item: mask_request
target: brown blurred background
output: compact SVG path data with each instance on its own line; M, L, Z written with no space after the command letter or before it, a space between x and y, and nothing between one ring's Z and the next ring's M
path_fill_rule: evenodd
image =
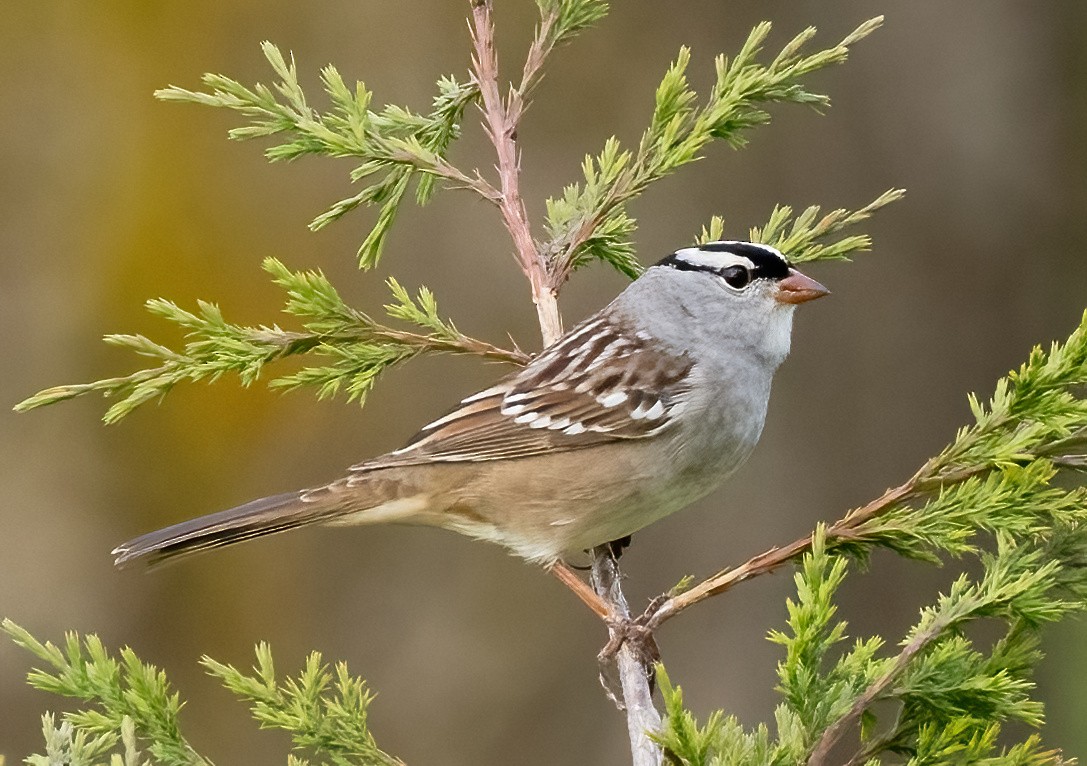
M443 193L428 209L405 209L378 274L359 274L352 262L372 214L356 214L316 235L304 225L329 203L348 194L348 163L322 159L269 167L258 144L234 145L223 137L235 115L152 100L153 89L172 83L193 88L206 70L250 81L271 79L257 44L267 38L292 51L314 94L318 68L330 61L387 100L426 109L438 74L467 70L466 3L445 0L230 3L8 2L0 38L0 176L0 359L0 613L55 641L66 628L92 632L166 667L189 704L183 722L194 745L221 764L257 764L280 759L286 737L256 731L244 710L197 668L201 653L249 666L255 641L270 640L282 670L295 670L311 647L346 661L379 692L371 722L381 745L414 765L621 763L627 759L623 721L601 694L594 657L605 637L598 622L551 578L492 547L438 531L401 528L305 531L195 558L150 574L114 571L108 552L115 543L159 525L328 479L358 459L397 447L420 425L501 372L470 359L425 359L388 375L365 407L239 388L235 380L184 388L111 428L99 424L103 401L87 398L17 417L9 406L42 387L124 374L139 362L99 342L105 332L141 332L173 342L177 335L140 308L149 297L214 300L238 322L276 322L282 297L258 267L271 254L295 268L323 268L358 306L376 310L390 272L412 288L425 281L462 329L500 343L508 330L528 349L539 343L528 294L494 212L463 193ZM780 108L743 153L714 146L705 160L657 186L633 207L644 262L688 242L712 214L725 213L730 237L764 221L774 202L857 207L893 185L910 193L869 224L877 248L851 265L827 264L810 269L835 295L802 311L759 451L724 491L636 536L625 566L637 604L689 573L703 574L801 534L908 476L967 419L966 392L989 393L995 379L1023 359L1032 345L1067 336L1087 305L1087 96L1087 3L1066 1L721 2L624 0L601 26L558 54L523 129L525 192L537 221L545 198L579 176L578 161L613 133L633 145L649 114L653 89L681 43L694 46L693 81L705 89L717 51L734 51L757 20L774 20L773 49L810 23L829 45L870 15L887 14L886 28L858 46L850 62L811 78L835 100L825 118L797 107ZM763 636L782 623L791 577L785 572L755 581L670 623L659 636L669 670L700 714L722 705L749 725L771 718L778 651ZM842 612L858 635L878 631L895 641L950 573L879 556L842 593ZM1038 682L1048 706L1047 742L1086 756L1083 621L1051 629ZM40 748L39 713L58 702L23 685L29 655L0 642L0 752L13 762ZM623 286L621 278L600 267L578 275L563 299L568 323L596 309ZM512 75L532 29L533 3L501 2L498 16L501 65ZM473 119L453 157L464 168L493 164Z

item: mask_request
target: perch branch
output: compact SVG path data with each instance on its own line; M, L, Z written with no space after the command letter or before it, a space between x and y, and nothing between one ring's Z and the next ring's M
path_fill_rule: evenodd
M661 766L663 753L647 733L659 731L662 718L653 703L650 683L654 662L658 659L651 632L644 630L637 640L630 640L630 630L640 628L632 621L627 602L621 588L621 574L618 563L607 545L594 548L591 575L592 587L610 607L613 617L608 621L610 642L601 654L601 663L609 663L613 654L618 672L622 700L615 699L602 674L602 680L608 693L626 714L632 757L632 766Z
M511 91L508 101L503 101L498 82L498 61L494 43L493 0L472 0L473 77L480 89L484 126L496 152L500 196L497 203L514 244L519 265L530 283L545 348L562 336L562 323L557 302L557 290L550 276L548 262L533 239L519 185L520 162L516 140L519 121L524 111L525 97L537 79L537 74L548 49L534 43L526 61L520 87ZM659 766L662 759L660 748L647 736L647 732L659 729L660 717L653 705L650 681L652 667L645 653L629 642L622 642L618 649L616 661L620 676L623 700L620 706L626 711L634 766ZM624 625L630 626L629 610L620 588L620 576L617 564L604 547L593 550L594 599L589 597L583 582L565 567L553 567L552 572L599 616L608 618L611 641L621 640ZM553 23L545 17L543 24Z

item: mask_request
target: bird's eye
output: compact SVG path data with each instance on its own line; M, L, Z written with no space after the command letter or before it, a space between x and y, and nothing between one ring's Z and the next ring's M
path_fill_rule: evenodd
M747 286L751 280L751 274L750 270L742 266L731 266L723 271L721 275L725 282L731 287L737 289L741 289Z

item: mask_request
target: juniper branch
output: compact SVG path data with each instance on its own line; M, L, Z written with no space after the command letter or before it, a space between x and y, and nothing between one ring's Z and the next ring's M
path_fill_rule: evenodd
M528 104L528 99L542 77L542 67L554 48L568 41L585 29L602 19L608 13L608 4L599 0L536 0L541 17L534 38L527 53L520 83L516 88L511 90L509 110L511 120L515 123L519 121Z
M756 58L771 29L767 21L756 27L732 62L720 55L716 61L716 81L704 106L695 106L697 95L688 85L685 74L691 52L684 47L657 89L651 126L644 132L636 152L622 149L616 139L610 139L597 157L586 157L583 167L584 182L567 187L561 198L548 200L547 226L549 241L540 248L548 265L551 287L562 285L574 269L595 259L605 260L628 274L634 269L630 241L635 223L625 212L624 204L643 192L648 186L698 158L706 145L718 138L736 147L745 145L747 129L770 121L764 105L777 102L803 103L820 110L830 104L827 96L807 90L800 81L804 75L846 59L850 46L881 26L882 16L862 24L836 46L804 56L799 52L815 33L814 27L805 30L788 42L770 64L758 64Z
M943 614L932 620L922 629L917 631L904 648L895 658L890 668L867 688L856 700L847 712L826 729L816 745L807 761L807 766L820 766L828 761L830 751L847 729L857 721L865 710L904 672L914 658L948 629L955 622L952 614Z
M944 725L943 740L961 748L962 731L971 725L967 717L994 720L1014 718L1036 728L1043 723L1042 705L1028 696L1034 685L1027 678L1031 667L1041 660L1037 633L1018 620L1010 625L1006 634L987 657L972 647L968 638L954 633L933 639L907 663L894 662L896 677L880 679L880 689L866 690L863 701L850 708L849 715L854 723L869 718L869 729L873 717L868 705L880 699L901 701L901 707L892 726L879 736L863 737L859 748L847 762L848 766L859 766L882 753L941 750L938 737L927 743L926 732ZM1000 729L974 722L970 737L992 750L989 734ZM833 733L829 729L822 735L840 737L849 726L842 725ZM1050 763L1059 753L1049 750L1038 763ZM921 755L920 762L941 763L941 758L931 759ZM1036 737L1030 737L1024 745L1036 742ZM915 641L907 641L907 649Z
M64 715L73 737L80 732L80 747L99 753L112 748L129 727L149 744L149 751L156 760L168 766L210 766L210 762L197 753L180 733L177 716L182 704L163 673L153 666L142 662L130 648L121 650L119 659L111 657L97 636L68 633L63 647L41 642L11 620L5 619L0 624L0 629L14 641L51 667L53 672L36 669L27 674L30 685L44 691L93 703L96 707Z
M120 728L120 733L106 733L91 737L86 730L78 728L69 721L63 721L58 725L52 712L42 715L42 731L45 742L45 754L28 756L25 762L29 766L55 766L60 763L69 766L96 766L102 763L102 759L118 746L118 738L124 754L114 753L110 760L111 766L141 766L142 761L136 740L135 725L130 717L124 715Z
M810 206L794 219L792 207L782 205L776 206L763 227L752 227L749 232L749 240L770 245L786 254L791 262L800 263L817 260L848 260L850 254L871 249L871 236L864 234L851 235L832 242L824 241L831 236L866 220L883 207L904 197L905 189L891 189L857 210L836 209L820 217L820 206ZM714 215L708 226L704 226L696 241L700 244L724 238L725 222L723 217Z
M163 397L181 382L213 381L229 372L237 373L244 386L253 384L269 364L290 356L313 355L332 358L331 366L309 367L269 382L272 387L288 389L313 385L322 399L346 388L349 399L363 399L382 371L424 353L470 354L497 361L525 365L530 357L518 349L506 350L461 333L452 323L440 318L433 294L424 286L414 298L392 278L389 283L394 302L385 307L387 316L416 325L424 332L402 331L376 321L365 313L348 306L321 272L292 272L276 259L266 259L264 267L288 294L285 312L304 319L302 331L285 330L277 326L245 326L227 322L216 305L200 300L197 312L186 311L170 301L158 299L147 302L147 310L180 326L190 338L178 352L139 335L108 335L105 341L158 361L159 365L126 375L84 384L58 386L41 391L15 406L19 412L94 392L120 399L107 410L104 421L114 423L143 403Z
M308 155L354 158L362 162L350 173L353 181L382 176L357 194L335 203L310 224L315 231L362 204L381 205L377 222L358 251L360 266L368 269L378 262L388 233L415 170L426 174L419 183L415 199L423 205L433 193L433 178L445 179L454 187L468 188L493 202L496 192L476 173L470 176L454 167L443 156L449 145L459 134L459 125L464 109L479 97L474 84L463 84L450 77L440 79L431 114L425 116L391 104L378 113L369 108L373 96L360 81L351 90L335 67L328 65L321 72L322 83L333 108L323 113L310 106L300 85L293 55L288 61L274 44L264 41L261 49L279 80L271 88L258 83L251 88L223 75L207 74L202 78L208 92L191 91L174 85L156 92L156 97L166 101L188 102L231 109L243 115L250 124L229 130L230 138L240 140L277 136L283 140L265 150L270 161L291 160Z
M196 753L179 732L177 717L182 704L162 672L138 659L131 649L122 649L115 659L95 635L68 634L64 647L38 641L29 632L9 620L2 621L0 629L20 645L51 666L54 672L32 670L27 679L35 688L90 703L93 707L65 714L60 727L50 714L42 718L47 753L27 760L33 766L51 766L58 763L92 766L120 746L123 751L110 759L114 766L139 766L142 762L137 745L144 740L155 762L175 766L211 766L210 761ZM326 758L336 766L403 766L403 762L381 751L368 727L367 716L372 697L362 679L351 676L343 662L330 669L314 651L297 677L278 681L269 647L263 643L256 647L257 665L252 676L205 656L201 662L211 675L219 679L227 689L250 704L253 715L263 728L278 728L290 732L295 749L307 749ZM290 761L300 766L306 762L292 755Z
M368 709L373 697L362 680L350 675L345 663L338 663L331 671L318 652L311 652L299 677L278 681L269 645L262 642L256 648L257 663L251 676L205 655L200 662L210 674L220 680L227 689L250 704L253 717L264 728L277 728L290 732L295 749L305 748L326 756L337 766L403 766L403 762L379 749L367 725Z
M1084 590L1087 574L1079 563L1081 546L1087 541L1087 509L1080 505L1073 523L1018 537L1004 529L995 536L995 551L980 555L982 575L975 580L963 574L921 616L894 656L880 656L884 641L878 637L857 641L847 652L836 649L846 641L846 623L836 618L834 595L847 576L847 557L833 553L825 528L818 527L796 575L797 598L788 602L788 632L771 631L770 639L785 646L786 654L778 666L779 688L785 698L776 711L777 738L771 741L764 727L748 733L733 719L715 713L701 729L683 708L680 691L662 681L667 713L666 726L658 738L677 764L743 763L749 766L791 763L821 764L842 761L835 749L847 732L859 726L861 746L846 762L851 766L874 763L885 753L907 755L911 765L961 763L1009 766L1064 763L1056 751L1043 751L1036 736L1001 752L996 744L1003 720L1014 719L1037 728L1042 720L1040 703L1031 699L1030 669L1039 661L1037 634L1039 626L1087 606ZM989 648L976 648L963 629L980 618L1006 623L1007 634ZM877 701L899 706L893 725L874 737L878 719L872 707Z
M972 739L976 731L1005 718L1015 718L1035 727L1041 724L1041 705L1028 697L1032 685L1024 676L1038 659L1034 635L1039 624L1054 621L1071 610L1084 608L1083 599L1061 599L1061 571L1067 563L1028 540L1017 541L1009 535L998 536L996 553L982 555L983 574L977 582L962 574L933 606L922 610L921 619L903 642L904 649L894 657L877 658L880 639L864 641L834 664L826 659L831 647L845 638L845 622L835 622L831 598L845 576L845 558L829 555L822 530L817 531L810 554L806 554L797 580L799 603L789 602L789 625L794 635L774 634L772 639L787 646L787 656L779 668L782 690L804 733L797 745L808 752L805 761L811 766L830 762L832 750L844 734L860 722L877 700L900 700L903 708L889 733L873 741L862 732L862 739L868 740L851 762L863 762L889 748L914 748L920 731L926 726L955 725L968 727L949 733L953 739ZM1008 634L985 656L961 632L962 626L983 617L1008 621ZM1080 521L1087 520L1087 514L1081 510Z

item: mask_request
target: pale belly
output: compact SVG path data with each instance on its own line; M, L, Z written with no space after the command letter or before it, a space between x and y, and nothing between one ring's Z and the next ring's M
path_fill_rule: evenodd
M629 445L620 459L614 450L589 449L552 456L546 475L532 471L535 461L508 461L483 467L468 496L462 496L445 506L439 525L474 537L502 544L518 555L534 562L547 563L629 535L661 518L682 509L715 489L745 460L750 449L726 449L709 456L702 454L697 461L676 460L685 468L668 479L641 445Z

